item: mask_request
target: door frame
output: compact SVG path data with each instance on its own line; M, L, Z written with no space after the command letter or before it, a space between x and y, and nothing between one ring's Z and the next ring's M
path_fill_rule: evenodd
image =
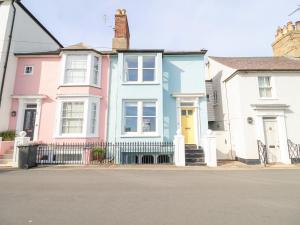
M37 141L39 136L40 117L41 113L41 104L43 97L39 96L40 97L27 97L21 96L23 97L18 97L18 108L17 117L16 130L17 134L23 130L24 121L25 111L27 108L27 104L35 104L37 105L36 110L36 116L35 120L33 141Z
M278 162L281 162L285 164L291 164L291 159L290 161L287 142L287 131L285 117L286 117L285 112L285 111L289 106L283 104L281 105L277 104L271 105L273 104L254 104L256 105L251 105L253 108L255 112L255 118L254 123L256 130L256 138L257 140L261 140L264 144L266 143L264 131L264 127L263 118L268 117L272 117L276 118L277 124L277 130L280 149L280 161Z
M195 143L198 147L199 146L201 145L200 141L201 141L200 137L201 125L200 118L200 114L199 97L197 96L193 96L189 97L185 96L173 96L176 97L176 111L177 117L176 115L177 125L177 131L180 131L181 134L182 125L181 127L181 109L184 108L190 108L194 109L194 113L193 117L194 121L194 135ZM183 106L182 103L190 103L190 105L188 106Z
M276 130L276 134L274 134L278 137L276 137L277 141L276 145L279 144L278 126L278 122L276 117L263 117L263 124L264 132L265 142L264 144L266 145L267 157L268 158L267 161L268 163L276 163L281 161L280 158L281 160L280 150L281 152L280 146L278 147L275 147L275 150L278 148L279 154L275 151L276 157L276 162L273 162L273 159L272 162L269 161L270 158L268 157L271 152L271 151L268 147L267 137L266 128L266 122L269 121L273 121L275 122Z

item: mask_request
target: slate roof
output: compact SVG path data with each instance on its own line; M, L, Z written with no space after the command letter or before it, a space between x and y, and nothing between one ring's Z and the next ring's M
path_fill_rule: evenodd
M281 57L210 57L212 56L208 57L222 64L237 70L244 71L296 71L300 70L300 59L295 58Z

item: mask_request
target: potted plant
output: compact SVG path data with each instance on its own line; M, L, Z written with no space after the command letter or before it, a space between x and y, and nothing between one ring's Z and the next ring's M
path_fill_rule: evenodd
M2 137L2 141L13 141L15 139L16 133L16 132L12 130L7 130L9 131L0 132L0 137Z
M92 154L93 160L100 161L100 162L104 160L105 159L106 153L105 149L98 147L94 147L92 150Z

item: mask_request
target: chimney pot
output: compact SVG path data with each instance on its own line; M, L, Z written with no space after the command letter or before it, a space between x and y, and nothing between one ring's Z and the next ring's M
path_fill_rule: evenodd
M126 15L126 10L124 9L121 10L122 14L122 15Z
M295 24L296 30L299 31L300 31L300 21L297 21Z

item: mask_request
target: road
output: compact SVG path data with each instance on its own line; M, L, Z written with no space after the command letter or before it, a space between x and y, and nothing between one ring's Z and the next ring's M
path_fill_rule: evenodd
M12 171L0 170L0 225L88 225L92 224L115 225L196 225L202 224L209 225L223 225L264 224L279 225L300 224L300 170L281 170L277 169L263 170L226 170L222 171L210 170L172 170L164 169L160 170L112 169L59 169L44 169L18 170Z

